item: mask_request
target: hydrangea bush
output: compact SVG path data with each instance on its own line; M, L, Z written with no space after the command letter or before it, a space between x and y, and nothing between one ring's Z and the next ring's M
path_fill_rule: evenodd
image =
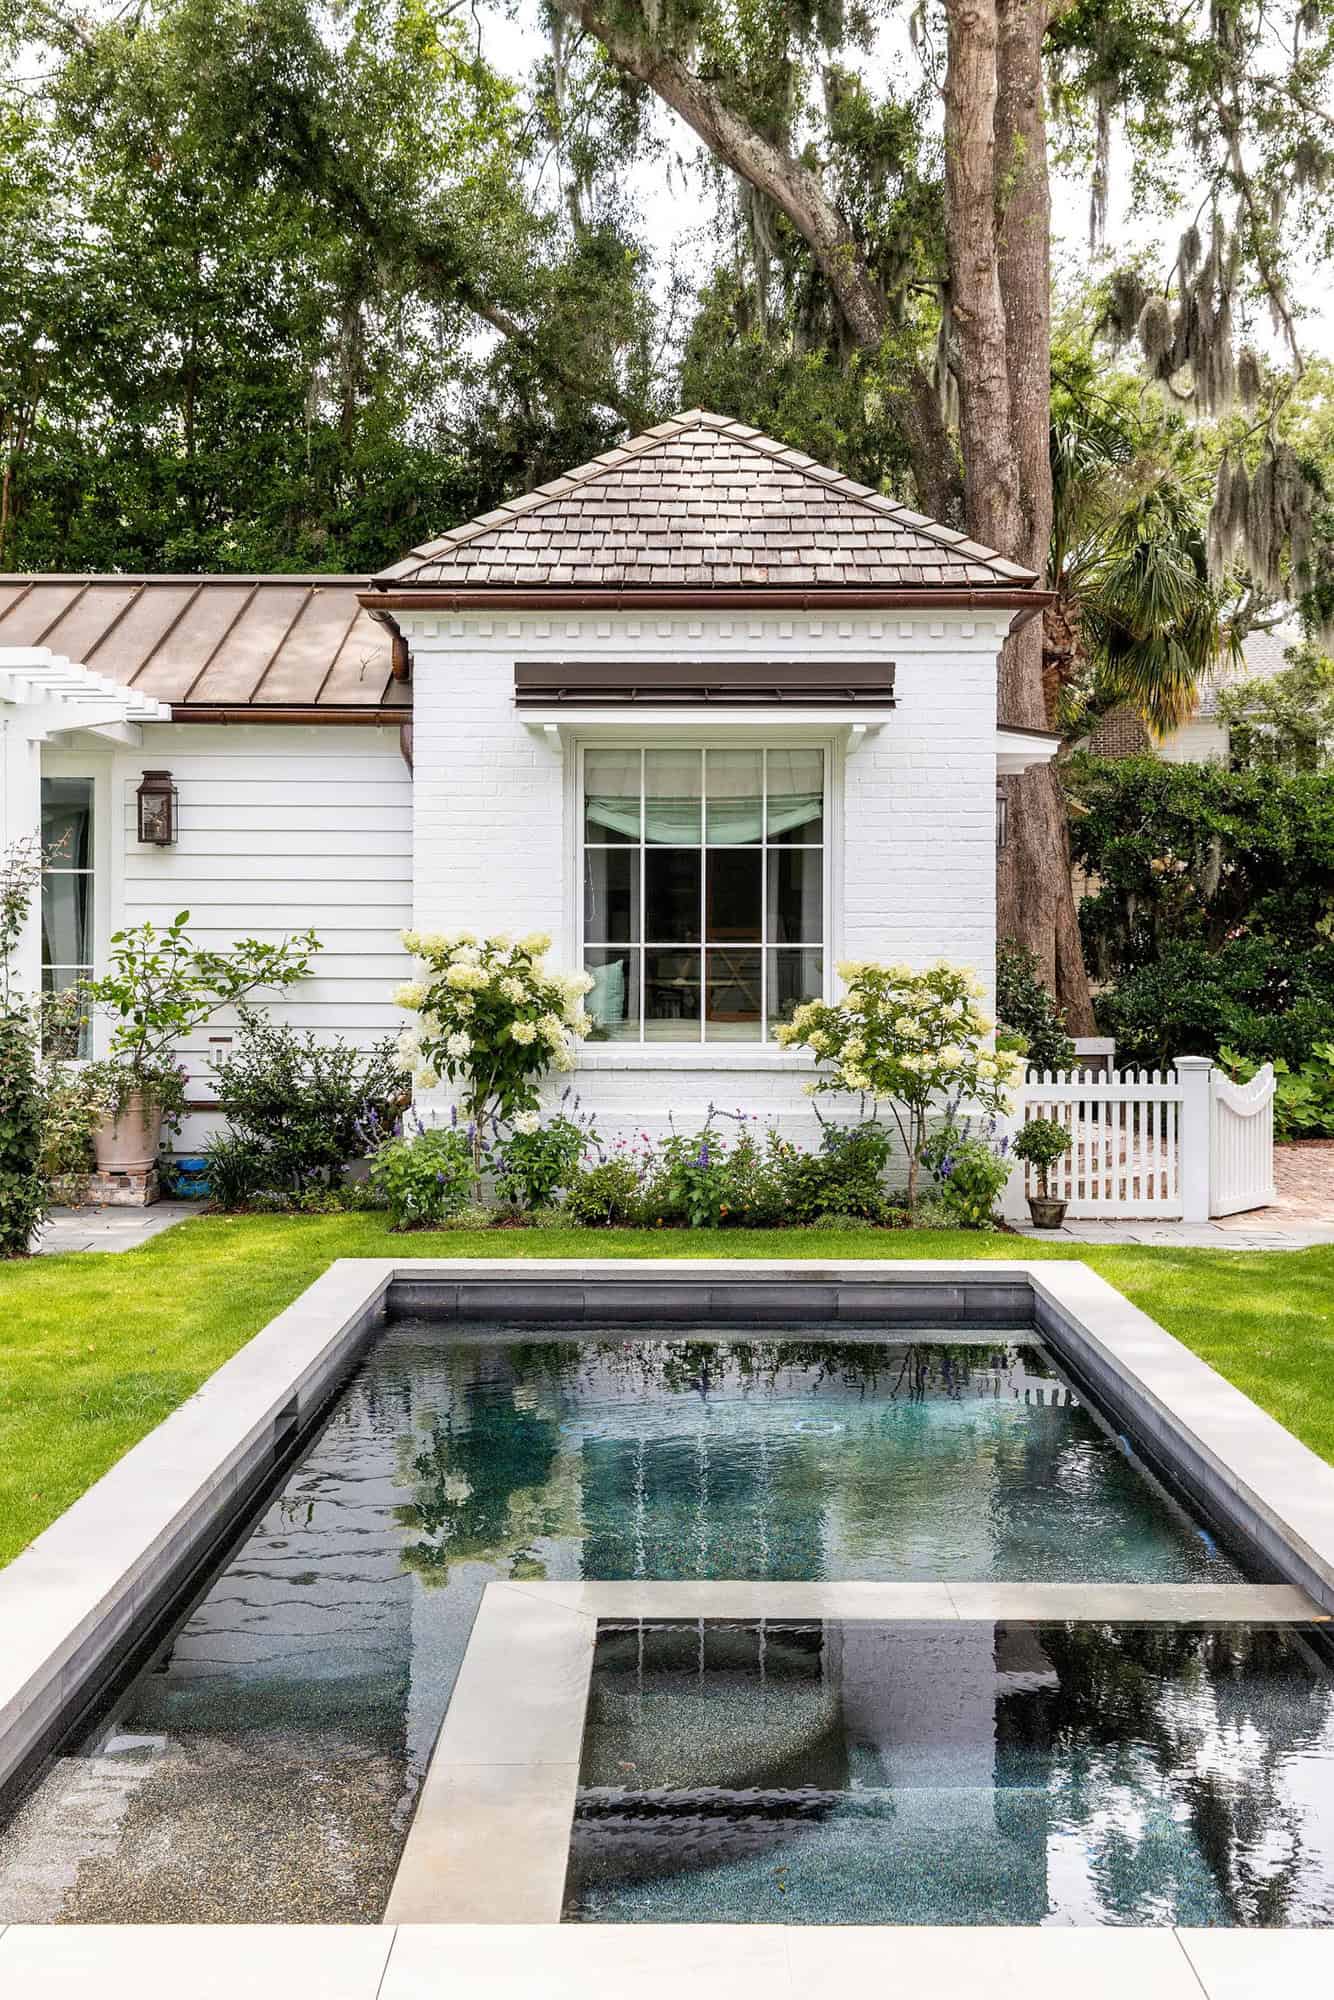
M519 1134L535 1132L539 1081L549 1069L568 1071L574 1067L575 1049L591 1025L581 1003L593 980L585 974L564 975L547 969L545 961L552 939L538 932L515 941L503 933L481 940L469 931L436 934L407 931L402 940L421 966L421 975L398 989L396 1001L417 1019L399 1038L400 1061L422 1090L434 1088L444 1076L459 1088L461 1109L470 1126L474 1165L480 1173L486 1134L505 1124Z
M845 961L836 968L846 990L838 1002L806 1002L776 1033L781 1044L810 1048L821 1070L807 1088L810 1093L841 1092L889 1109L899 1132L908 1164L908 1208L915 1217L920 1169L933 1111L948 1099L981 1113L1005 1113L1009 1108L1008 1088L1022 1070L1022 1057L989 1044L996 1023L977 1006L986 990L972 971L941 960L919 972L904 964Z

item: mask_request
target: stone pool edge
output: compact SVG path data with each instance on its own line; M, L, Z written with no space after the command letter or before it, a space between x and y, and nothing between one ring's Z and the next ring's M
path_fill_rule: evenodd
M581 1267L556 1259L339 1259L129 1452L0 1574L0 1793L43 1753L142 1628L181 1591L261 1489L286 1439L306 1427L390 1311L436 1310L540 1321L557 1312L572 1329L600 1318L679 1326L726 1314L779 1330L812 1319L980 1331L1036 1323L1058 1354L1086 1372L1101 1399L1126 1410L1166 1459L1205 1485L1216 1510L1261 1542L1322 1609L1334 1612L1334 1471L1078 1259L988 1262L848 1260L592 1260Z

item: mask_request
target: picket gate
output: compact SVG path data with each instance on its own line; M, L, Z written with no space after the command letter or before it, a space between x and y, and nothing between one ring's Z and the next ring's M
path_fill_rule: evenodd
M1029 1072L1020 1090L1014 1128L1034 1117L1050 1118L1071 1133L1071 1149L1048 1173L1049 1193L1066 1202L1069 1220L1156 1218L1197 1222L1263 1205L1273 1199L1273 1070L1268 1064L1246 1085L1234 1085L1206 1058L1182 1057L1167 1071ZM1039 1189L1035 1171L1016 1164L1005 1199L1005 1213L1015 1220L1026 1215L1026 1197Z

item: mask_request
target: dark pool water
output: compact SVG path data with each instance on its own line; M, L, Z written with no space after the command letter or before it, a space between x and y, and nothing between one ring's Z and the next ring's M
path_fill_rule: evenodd
M1234 1581L1238 1572L1095 1423L1037 1345L1020 1340L852 1342L811 1332L799 1342L658 1340L589 1331L578 1343L509 1337L489 1328L464 1341L438 1323L399 1321L377 1342L279 1495L163 1653L88 1736L58 1760L0 1833L0 1921L378 1921L484 1583L494 1578L783 1578Z
M1312 1629L1061 1624L826 1624L603 1626L599 1636L566 1892L566 1920L609 1922L747 1922L867 1924L1322 1926L1334 1924L1334 1677Z

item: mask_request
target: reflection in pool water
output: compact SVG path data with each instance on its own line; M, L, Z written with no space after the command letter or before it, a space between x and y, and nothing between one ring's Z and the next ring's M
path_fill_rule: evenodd
M1317 1926L1334 1924L1334 1677L1313 1628L983 1624L604 1625L599 1636L567 1886L566 1918L582 1921Z
M94 1731L57 1761L0 1834L0 1921L378 1920L483 1586L490 1578L972 1578L1231 1582L1238 1572L1101 1431L1036 1345L1012 1340L853 1342L811 1331L799 1342L631 1339L590 1330L578 1343L486 1336L462 1343L438 1323L399 1321L376 1343L280 1493L161 1656Z

